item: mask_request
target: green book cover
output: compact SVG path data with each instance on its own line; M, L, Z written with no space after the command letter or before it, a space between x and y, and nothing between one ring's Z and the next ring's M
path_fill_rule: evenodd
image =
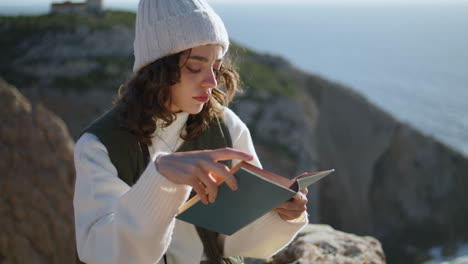
M219 187L218 194L215 202L206 205L200 202L197 196L188 201L182 208L176 218L201 227L220 233L227 235L231 235L295 195L301 185L301 189L310 185L334 171L330 170L314 173L303 174L291 180L256 167L245 162L241 162L231 170L236 178L238 185L238 189L234 192L225 184L221 183Z

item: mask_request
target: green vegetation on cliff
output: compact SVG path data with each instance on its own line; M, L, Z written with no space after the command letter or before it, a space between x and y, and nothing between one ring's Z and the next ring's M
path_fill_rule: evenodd
M25 88L40 83L48 84L51 88L66 89L104 89L115 90L131 73L133 58L131 51L124 55L108 55L104 49L99 56L99 50L94 52L93 56L85 55L81 57L70 51L69 57L54 57L52 49L49 54L30 55L28 51L42 45L50 45L50 41L59 41L59 43L54 43L55 47L60 46L63 41L63 46L72 47L77 51L87 41L86 37L94 32L115 32L108 29L119 27L129 32L133 32L135 20L135 14L131 12L119 11L107 11L100 15L88 16L57 14L50 14L35 16L12 16L0 17L0 34L4 37L0 38L0 72L7 81L19 87ZM297 83L281 69L290 65L283 59L269 55L259 54L233 42L229 53L240 74L243 88L257 90L265 90L289 96L294 95ZM57 70L44 74L42 70L36 69L51 69L55 68L62 69L59 65L84 65L95 65L87 70L72 71L64 72ZM129 38L121 41L132 42ZM87 48L94 48L88 44Z
M244 86L249 89L253 89L264 90L288 96L294 95L297 85L295 81L282 68L291 66L288 62L280 57L273 56L266 54L260 54L240 45L235 43L231 43L229 54L237 68L242 80Z
M88 16L61 14L49 14L33 16L32 15L8 16L0 16L0 32L3 37L0 38L0 46L3 52L0 56L17 56L20 50L22 45L18 45L25 41L29 41L46 33L58 33L62 32L69 33L73 33L81 28L81 26L86 26L91 30L101 30L109 28L116 25L121 25L133 28L135 19L135 14L131 12L121 11L106 11L99 15Z

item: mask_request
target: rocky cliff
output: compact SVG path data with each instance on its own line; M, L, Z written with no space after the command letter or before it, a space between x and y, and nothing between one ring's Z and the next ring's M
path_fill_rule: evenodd
M10 264L49 263L74 263L74 233L70 225L73 221L72 199L73 191L74 172L72 152L74 144L63 121L40 104L33 105L13 87L8 85L0 78L0 115L2 122L0 129L0 167L1 173L0 182L0 263Z
M454 251L459 243L468 239L468 203L468 196L464 190L468 187L468 162L467 158L391 116L351 89L315 76L305 75L292 68L284 70L292 75L299 85L295 97L279 99L276 95L261 95L266 99L260 104L255 95L244 98L234 107L253 130L258 142L271 141L286 148L279 153L293 153L288 155L278 154L271 162L293 156L295 173L307 168L335 168L336 172L312 188L309 195L311 220L329 224L338 229L362 235L371 234L382 241L390 263L419 263L427 259L427 248L436 245L442 246L446 252Z
M294 174L306 169L335 168L337 172L311 188L309 209L312 221L326 223L338 229L363 235L374 235L382 241L390 263L418 263L427 259L427 248L436 245L444 247L447 252L453 251L461 241L468 241L468 204L460 201L468 201L468 196L463 190L468 187L468 162L467 158L391 116L348 87L328 81L316 76L301 73L292 67L287 67L283 70L289 73L298 84L296 94L290 98L280 97L273 93L254 92L243 97L233 108L249 125L259 145L267 142L270 160L264 161L269 168L274 168L279 161L290 160L290 169L284 173ZM289 167L282 166L283 170Z
M300 72L284 59L254 52L233 44L230 54L238 63L246 92L237 98L231 106L251 129L257 149L265 167L285 175L293 175L304 170L335 168L336 173L311 188L309 193L311 221L329 224L338 229L362 235L372 235L381 240L390 263L417 263L425 259L425 250L430 246L444 246L449 253L460 241L468 241L468 209L464 192L468 187L468 167L466 158L386 113L349 88L314 75ZM21 91L34 102L43 102L69 125L71 133L76 139L81 128L109 106L118 86L130 75L131 63L132 24L128 22L118 23L112 19L123 15L108 13L98 21L69 23L59 28L44 26L30 35L18 34L16 46L0 41L0 48L20 51L1 55L0 69L7 79L20 87L24 87ZM0 34L11 35L16 22L11 19L0 25ZM35 26L31 23L21 22L21 31ZM116 33L123 36L116 44ZM59 50L54 52L44 53L48 50ZM42 17L44 21L52 18Z
M468 194L464 191L468 186L468 159L420 132L388 115L348 89L337 86L332 86L321 91L319 101L321 114L318 129L320 166L337 168L337 174L321 182L319 198L320 202L321 221L340 229L359 234L373 234L382 241L392 263L416 263L426 257L422 249L432 245L442 245L449 248L461 241L466 241L468 233L468 204L460 201L468 201Z

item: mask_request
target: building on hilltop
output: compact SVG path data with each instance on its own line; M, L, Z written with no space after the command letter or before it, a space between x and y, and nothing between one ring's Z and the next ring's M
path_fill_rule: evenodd
M81 2L79 3L75 2L67 1L60 3L52 3L51 8L51 13L77 14L100 13L103 9L103 0L86 0L86 2Z

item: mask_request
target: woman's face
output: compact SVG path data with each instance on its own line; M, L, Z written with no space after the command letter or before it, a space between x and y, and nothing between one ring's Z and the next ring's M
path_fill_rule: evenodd
M189 51L184 52L180 57L179 65L181 68L181 73L180 82L179 82L171 87L171 93L172 101L169 109L173 112L186 112L190 114L198 114L202 109L204 104L210 100L212 89L217 87L216 72L220 69L222 62L222 46L210 44L193 48Z

